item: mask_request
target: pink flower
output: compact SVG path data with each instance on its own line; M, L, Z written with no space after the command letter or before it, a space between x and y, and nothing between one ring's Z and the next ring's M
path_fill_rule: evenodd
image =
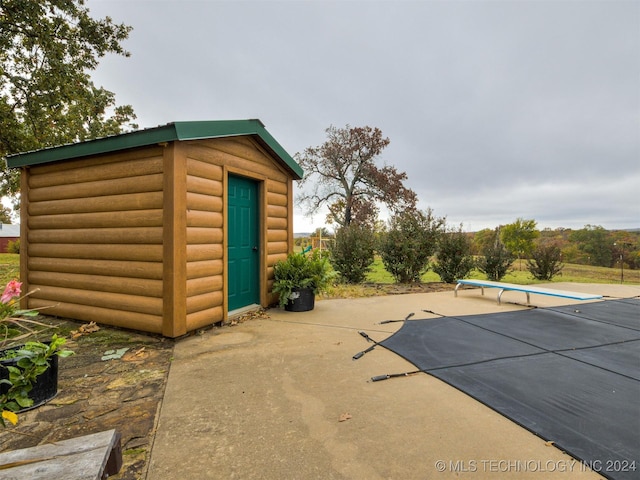
M19 297L21 293L21 287L22 283L15 280L11 280L7 285L4 292L0 298L0 302L6 304L10 302L14 297Z

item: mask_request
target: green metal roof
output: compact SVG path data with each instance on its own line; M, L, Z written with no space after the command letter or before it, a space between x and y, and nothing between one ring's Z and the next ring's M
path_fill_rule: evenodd
M163 142L192 140L239 136L257 136L260 142L288 167L293 174L295 179L301 179L303 175L303 170L265 128L261 121L257 119L250 120L173 122L162 126L101 138L28 152L11 155L7 157L7 165L12 168L35 165L76 158L113 152L132 148L141 147Z

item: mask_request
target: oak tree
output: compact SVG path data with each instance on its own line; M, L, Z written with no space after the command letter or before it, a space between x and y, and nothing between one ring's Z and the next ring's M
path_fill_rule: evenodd
M311 215L318 212L322 207L327 207L329 211L326 221L345 227L353 223L370 227L374 226L379 210L379 205L384 204L393 215L416 207L417 195L404 185L408 175L389 165L378 166L376 162L380 154L389 145L390 140L384 137L380 129L367 126L363 127L352 127L348 125L344 128L330 127L326 129L327 139L322 145L305 149L302 153L296 154L296 159L305 172L304 179L300 181L303 191L298 200L308 208L307 213Z
M130 56L121 44L129 35L131 27L114 23L110 17L99 19L92 18L84 0L0 0L0 158L16 153L119 133L124 130L138 128L132 121L136 118L131 105L116 106L114 93L94 84L89 73L96 69L100 58L110 53ZM3 195L15 195L19 189L18 171L2 171L0 191Z

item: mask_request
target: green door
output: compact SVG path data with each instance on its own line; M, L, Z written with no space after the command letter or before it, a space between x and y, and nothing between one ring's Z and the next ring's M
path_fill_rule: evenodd
M231 311L248 305L260 303L259 244L258 186L256 182L246 178L229 175L228 186L228 310Z

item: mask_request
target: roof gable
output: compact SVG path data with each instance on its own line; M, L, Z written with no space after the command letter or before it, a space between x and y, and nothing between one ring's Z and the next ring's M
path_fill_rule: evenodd
M237 136L253 136L277 158L284 164L296 179L301 179L303 175L303 170L265 128L261 121L257 119L249 120L213 121L197 121L175 122L152 128L70 144L28 152L11 155L7 157L7 163L10 168L14 168L41 164L118 151L126 149L146 146L164 142L208 139Z

